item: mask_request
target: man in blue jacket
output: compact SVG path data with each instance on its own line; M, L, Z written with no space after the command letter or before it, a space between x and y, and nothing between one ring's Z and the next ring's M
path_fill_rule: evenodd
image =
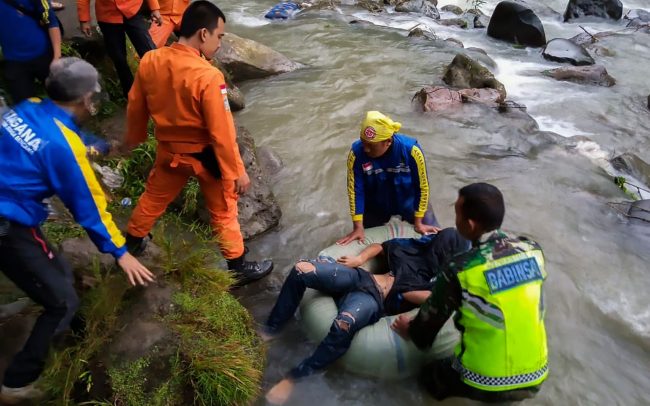
M5 372L3 385L0 391L0 402L12 404L41 395L33 384L42 372L51 340L56 335L67 330L79 304L73 285L73 276L69 265L56 253L39 228L49 215L43 200L57 194L101 252L112 254L133 285L144 284L153 280L152 273L127 251L124 238L106 210L107 204L102 190L88 161L86 147L80 138L77 121L96 111L92 96L99 92L98 74L94 67L79 58L62 58L53 63L44 87L51 99L28 99L4 113L0 130L0 270L33 300L44 308L23 348L15 357Z
M4 75L7 88L15 105L28 97L36 96L35 80L44 81L49 72L49 67L52 61L61 57L61 31L58 20L51 8L51 2L47 0L0 0L0 44L4 61Z
M353 231L338 241L338 245L365 239L364 228L380 226L388 222L393 215L400 215L404 220L414 224L415 231L421 234L435 233L440 229L429 202L429 188L425 158L419 145L415 139L399 133L401 125L378 111L369 111L361 126L360 139L354 142L348 156L347 186L353 226Z

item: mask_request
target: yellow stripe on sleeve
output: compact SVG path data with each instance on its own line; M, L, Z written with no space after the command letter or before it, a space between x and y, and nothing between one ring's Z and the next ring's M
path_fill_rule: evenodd
M107 210L107 202L104 193L86 156L86 147L77 134L58 120L54 119L57 125L62 132L73 153L76 163L81 171L87 186L90 192L101 221L109 235L112 243L118 248L125 246L125 239L113 220L111 215Z
M363 215L356 215L356 201L355 184L354 165L356 157L351 149L348 156L347 167L347 183L349 202L350 208L350 212L353 221L358 221L362 220Z
M413 215L420 218L424 216L428 207L429 193L429 189L426 166L424 155L419 147L413 146L411 151L411 155L415 161L417 167L419 180L420 192L420 199L418 204L418 208Z

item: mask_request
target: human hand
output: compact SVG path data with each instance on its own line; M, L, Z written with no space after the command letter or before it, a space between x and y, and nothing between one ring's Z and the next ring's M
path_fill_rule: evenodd
M412 319L408 316L404 314L398 316L392 324L391 329L404 339L409 340L410 339L408 330L410 323Z
M351 268L355 268L363 264L363 260L364 259L359 256L341 256L341 257L337 259L337 262Z
M246 193L249 189L251 184L250 179L247 173L244 170L244 174L239 178L235 180L235 190L237 194L242 194Z
M359 227L355 226L352 232L340 239L335 243L338 245L346 245L353 241L358 240L362 242L365 240L365 232L363 226Z
M90 22L80 22L80 31L87 37L91 37L92 35L91 25Z
M154 275L132 255L127 252L117 260L118 264L127 275L129 281L133 286L140 285L146 286L148 282L153 282L155 279Z
M159 10L155 10L151 12L151 19L157 26L161 26L163 21L162 18L161 14Z
M438 233L441 229L441 228L435 226L427 225L422 223L422 218L415 218L414 225L414 230L418 233L424 235L430 234L434 234Z

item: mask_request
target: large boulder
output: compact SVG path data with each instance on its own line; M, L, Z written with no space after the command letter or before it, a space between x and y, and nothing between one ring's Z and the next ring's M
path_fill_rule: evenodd
M640 181L645 185L650 185L650 164L647 163L635 154L627 152L629 153L624 153L612 159L610 162L615 169L626 174L631 176Z
M434 112L460 106L464 103L469 102L474 102L496 107L500 101L501 95L497 90L489 88L453 90L445 87L435 86L429 86L422 89L414 95L414 99L422 110L426 112Z
M471 27L467 20L463 18L450 18L448 19L441 19L437 21L439 25L450 26L456 26L461 28L466 29Z
M610 18L616 20L622 19L623 11L623 3L619 0L569 0L564 15L564 21L589 16L605 18Z
M526 46L540 47L546 44L545 32L542 23L533 10L522 4L509 1L503 1L497 5L490 20L487 33L491 37Z
M421 14L425 16L429 17L433 19L439 19L440 15L435 5L428 0L408 0L399 3L395 7L395 11L400 12L411 12Z
M465 19L468 23L469 28L486 28L489 24L490 18L478 9L470 9L462 14L461 18Z
M460 7L456 5L446 5L440 8L441 11L448 12L457 15L462 15L463 13L463 9Z
M463 89L472 88L491 88L496 90L501 96L500 101L505 100L507 93L504 85L496 79L490 70L483 66L477 61L464 54L457 54L451 63L446 69L443 80L448 85Z
M608 73L604 66L600 65L592 65L588 66L571 66L563 67L543 72L547 75L557 80L564 81L568 81L583 84L597 85L599 86L610 87L616 84L616 80L611 76Z
M593 65L595 62L586 49L570 40L561 38L557 38L548 42L542 53L543 57L548 60L564 63L570 63L576 66Z
M262 78L278 74L290 72L302 68L302 64L292 61L282 54L262 44L252 40L243 38L230 33L226 33L222 40L222 45L216 56L217 61L227 70L235 82L251 79Z

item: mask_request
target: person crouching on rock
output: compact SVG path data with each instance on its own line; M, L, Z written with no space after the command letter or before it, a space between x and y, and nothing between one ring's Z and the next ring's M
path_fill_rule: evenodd
M293 316L307 288L315 289L336 297L338 312L327 335L318 346L313 354L287 373L285 377L267 393L266 398L271 404L283 404L289 397L297 380L322 370L344 355L350 347L354 335L364 327L376 322L385 314L399 314L416 308L430 296L431 279L439 271L439 265L447 261L451 256L469 249L471 245L454 228L448 228L439 233L425 236L419 239L393 239L380 244L371 244L357 256L345 256L335 260L329 256L307 261L299 261L290 272L284 283L276 303L260 335L266 341L271 340ZM372 274L361 267L368 261L382 253L389 272L385 274Z
M365 240L364 228L385 225L393 215L400 215L404 220L414 224L415 231L421 234L434 233L439 230L438 223L429 202L430 193L425 159L417 140L397 132L402 125L377 111L368 111L361 125L360 139L354 142L348 156L347 185L350 208L353 224L353 231L336 242L344 245L356 240Z
M226 18L222 11L210 1L198 0L189 5L182 17L178 42L145 54L140 63L128 100L126 146L132 148L146 140L148 123L150 116L155 124L155 137L158 143L154 166L149 175L144 191L128 222L127 245L130 251L136 255L144 249L155 222L182 190L191 176L197 178L209 212L212 229L229 269L234 272L239 286L267 276L273 270L273 263L267 260L261 262L245 261L245 249L238 219L237 196L246 192L251 184L239 151L236 132L228 100L224 75L209 62L220 47L225 28Z
M79 300L73 286L73 276L70 266L56 252L41 231L39 225L46 220L48 213L44 199L57 194L101 252L112 254L133 285L154 281L153 274L127 251L124 238L106 210L107 202L87 157L87 149L79 135L78 121L98 110L93 98L100 90L97 71L89 63L77 58L62 58L52 63L44 86L50 99L29 99L15 106L3 115L0 131L0 270L35 302L44 308L24 346L5 371L3 386L0 391L0 403L13 404L42 396L34 383L42 372L52 337L67 331L79 304Z

